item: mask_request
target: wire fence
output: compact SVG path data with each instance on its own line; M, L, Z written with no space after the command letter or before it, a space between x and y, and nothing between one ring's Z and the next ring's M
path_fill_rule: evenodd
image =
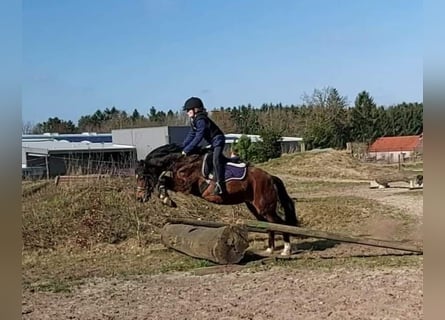
M84 175L95 174L115 176L129 176L134 175L136 161L134 157L126 154L116 155L90 155L49 156L45 157L31 157L27 159L27 167L22 169L22 179L31 180L50 178L60 175Z

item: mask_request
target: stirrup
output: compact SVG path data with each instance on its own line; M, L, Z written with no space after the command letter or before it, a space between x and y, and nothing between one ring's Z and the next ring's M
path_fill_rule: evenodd
M217 182L215 185L215 187L213 193L215 195L220 195L224 193L223 190L223 189L220 184L220 183Z

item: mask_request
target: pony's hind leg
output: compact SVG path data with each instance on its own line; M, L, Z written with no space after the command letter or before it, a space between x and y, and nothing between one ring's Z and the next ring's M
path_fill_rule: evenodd
M268 231L268 246L265 251L268 254L272 254L275 248L275 240L274 242L275 235L273 231ZM255 217L257 220L262 221L267 221L267 220L264 216L259 214L257 208L253 204L249 202L245 202L245 203L249 210Z
M283 249L280 254L283 256L287 256L291 254L291 250L290 235L287 233L283 233L283 241L284 245ZM272 223L281 224L285 224L285 221L280 218L275 212L274 214L270 214L266 217L268 222ZM270 238L269 241L273 241L272 242L272 246L274 246L274 235L272 235L272 240Z
M283 251L282 249L281 255L287 256L291 254L291 246L290 241L285 241L283 237L284 246Z
M291 250L290 235L287 233L283 233L283 241L284 245L283 250L282 249L281 255L285 255L286 256L291 254ZM284 224L284 221L281 222L279 222Z
M270 222L271 223L281 224L285 224L284 220L279 217L276 213L274 208L273 213L265 214L260 214L256 206L250 203L246 202L246 204L249 209L254 215L257 219L257 220ZM291 254L290 234L283 233L283 241L284 245L283 249L280 254L284 256L287 256ZM267 254L273 253L275 249L275 231L268 231L268 248L265 250Z

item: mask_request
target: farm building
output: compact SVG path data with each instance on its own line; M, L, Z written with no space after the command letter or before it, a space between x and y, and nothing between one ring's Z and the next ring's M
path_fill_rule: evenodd
M81 142L73 142L54 140L25 140L22 140L22 176L31 178L54 177L58 175L73 174L112 173L127 168L133 168L136 160L136 151L133 146L113 144L114 143L96 143L87 141Z
M181 144L190 129L190 126L161 126L159 127L133 128L127 129L120 129L112 130L112 139L113 143L128 145L135 146L138 159L144 159L146 155L154 149L164 144L173 143Z
M137 151L137 158L142 159L152 150L162 145L169 143L174 143L181 144L190 129L190 126L163 126L159 127L136 128L128 129L120 129L112 131L112 141L115 143L135 146ZM304 151L304 144L302 138L294 137L282 137L281 144L282 152L285 153ZM241 134L226 134L226 151L228 154L232 144L242 136ZM261 140L260 135L247 135L253 143ZM203 141L202 146L207 144Z
M390 163L399 162L399 161L403 162L409 160L414 160L423 153L423 134L419 135L405 136L383 137L379 138L369 147L368 152L368 157L374 159L378 161L385 161Z

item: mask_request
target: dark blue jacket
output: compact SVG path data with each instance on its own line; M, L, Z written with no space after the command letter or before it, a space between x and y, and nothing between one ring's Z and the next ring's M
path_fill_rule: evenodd
M188 154L200 144L203 139L209 144L213 147L219 146L224 147L225 143L225 139L224 134L220 128L209 118L205 112L201 112L196 115L191 121L191 129L183 143L182 147L184 152Z

